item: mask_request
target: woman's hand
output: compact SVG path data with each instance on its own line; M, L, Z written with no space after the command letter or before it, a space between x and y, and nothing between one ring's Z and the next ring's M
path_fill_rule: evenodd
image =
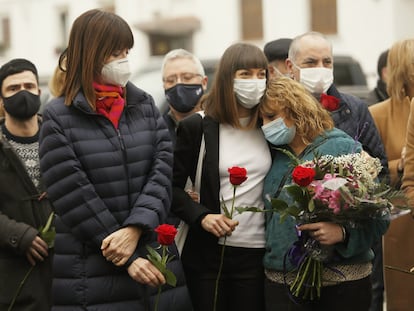
M142 258L138 258L130 264L127 270L131 278L140 283L148 285L155 287L162 285L166 283L165 277L163 275L149 260Z
M202 219L201 224L203 228L203 229L213 234L217 237L227 236L226 235L230 236L231 234L235 229L239 222L228 218L225 215L221 214L208 214Z
M309 231L310 236L314 239L318 241L322 245L331 245L345 241L344 240L344 234L342 228L342 226L331 222L319 222L315 223L311 223L302 225L298 227L298 230L303 231Z
M102 241L101 250L103 255L108 261L112 261L116 266L120 266L124 265L131 256L135 250L137 246L139 240L142 233L142 229L133 226L129 226L118 230L114 232L108 236Z

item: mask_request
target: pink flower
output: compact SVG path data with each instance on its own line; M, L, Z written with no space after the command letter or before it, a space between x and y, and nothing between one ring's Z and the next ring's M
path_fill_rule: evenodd
M330 192L329 205L327 206L331 209L333 209L334 214L338 214L341 210L340 200L341 198L341 194L339 190L335 190Z

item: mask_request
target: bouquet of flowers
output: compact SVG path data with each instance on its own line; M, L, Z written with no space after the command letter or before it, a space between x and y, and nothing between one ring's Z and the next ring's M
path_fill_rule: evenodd
M346 234L345 227L354 228L360 225L364 220L388 217L391 205L390 200L395 193L391 193L389 188L376 180L376 176L382 167L378 159L369 157L359 153L345 155L336 157L329 155L320 156L315 154L313 160L302 163L289 151L281 150L290 157L294 165L292 176L293 183L283 186L292 200L288 202L275 198L270 198L272 209L266 211L280 213L280 223L290 216L294 217L298 225L325 221L336 223L342 226L344 238ZM307 232L298 230L298 239L289 250L285 257L293 264L295 274L293 282L290 286L292 296L304 300L313 300L320 297L320 289L322 285L322 274L324 266L330 268L328 263L332 258L333 252L330 246L322 245ZM251 207L238 209L239 212L246 211L260 212L261 211ZM336 273L343 276L340 271L332 270Z
M382 168L379 159L367 157L360 153L349 154L336 157L329 155L320 156L315 155L313 160L301 163L289 152L284 151L297 163L292 172L293 184L284 186L294 202L290 206L287 202L277 199L271 199L273 209L281 213L281 222L289 215L295 217L299 223L306 223L320 221L329 221L354 226L359 221L377 216L382 217L387 213L390 206L390 188L376 181L376 177Z

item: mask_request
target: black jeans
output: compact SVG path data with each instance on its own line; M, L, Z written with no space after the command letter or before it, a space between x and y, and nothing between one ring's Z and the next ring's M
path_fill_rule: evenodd
M264 253L264 249L252 249L226 246L223 268L218 289L217 311L264 311L264 273L262 261ZM189 289L195 311L212 311L213 307L217 274L218 271L206 269L202 271L186 271L187 285Z
M370 276L362 279L354 281L343 282L338 285L322 287L320 299L314 302L306 304L297 304L290 299L288 292L288 288L283 284L276 283L266 279L265 282L265 291L266 311L368 311L371 300L371 287Z

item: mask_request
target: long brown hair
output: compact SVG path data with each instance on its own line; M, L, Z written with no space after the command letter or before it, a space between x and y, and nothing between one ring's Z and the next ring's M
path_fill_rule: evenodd
M202 105L206 114L223 124L228 124L237 128L243 128L239 121L236 98L234 92L233 84L236 71L240 69L260 68L267 69L268 65L267 58L261 49L254 45L246 43L236 43L227 48L222 56L215 73L215 77L210 90L202 99ZM246 128L252 128L258 125L258 109L257 106L251 110L251 118L250 122Z
M334 123L330 115L316 100L313 95L306 90L302 84L290 78L283 77L269 81L266 92L259 106L261 115L271 115L282 110L294 123L296 127L296 132L302 139L305 144L309 144L313 141L315 137L321 134L326 130L330 130L334 127Z
M59 67L66 72L62 92L65 97L65 104L70 106L78 91L82 90L90 106L95 110L95 93L92 85L93 81L99 81L105 60L116 50L132 49L134 42L132 31L126 21L117 15L109 12L94 9L86 12L79 16L73 23L67 48L60 57L59 62Z

